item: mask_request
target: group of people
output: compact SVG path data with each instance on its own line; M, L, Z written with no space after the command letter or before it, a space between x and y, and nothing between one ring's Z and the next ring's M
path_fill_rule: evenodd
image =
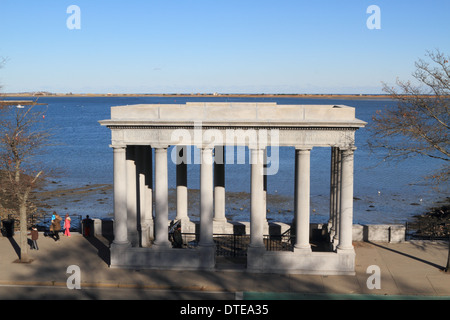
M61 231L61 223L62 219L60 215L55 212L53 212L49 229L49 233L44 234L52 237L56 241L60 240L59 232ZM39 237L39 233L36 225L33 225L29 234L31 237L31 250L39 250L38 246L37 241ZM64 235L69 237L71 236L70 231L71 219L67 213L64 220Z
M54 212L52 216L50 228L50 234L52 238L56 241L60 240L59 233L61 230L61 223L62 219L60 215L55 212ZM70 227L71 219L67 213L64 220L64 235L70 237Z
M56 241L60 240L59 232L61 231L62 225L61 227L62 217L55 212L53 212L49 229L49 233L44 233L45 236L50 236ZM83 235L87 237L92 236L93 232L93 220L87 215L85 219L82 220L83 226ZM33 225L29 234L31 237L31 249L39 250L38 247L37 242L39 235L38 231L37 226ZM65 236L70 237L71 218L70 218L69 214L65 214L64 223L63 227Z

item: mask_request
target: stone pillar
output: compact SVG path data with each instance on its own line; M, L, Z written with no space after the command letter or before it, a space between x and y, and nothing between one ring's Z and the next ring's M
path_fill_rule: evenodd
M215 149L214 174L214 222L226 222L225 209L225 146L216 146Z
M264 153L263 160L264 158L263 167L263 194L263 203L264 221L265 225L264 228L264 232L269 235L269 226L267 220L267 177L268 179L267 172L267 148L268 147L264 148Z
M133 247L139 246L138 222L137 219L137 188L138 184L137 179L136 158L137 152L136 153L137 147L135 146L128 146L127 149L126 167L127 201L127 220L128 238L130 242Z
M201 157L200 180L200 237L199 246L204 247L214 247L213 234L213 200L214 202L213 193L213 163L212 148L206 148L201 148Z
M154 246L162 248L170 248L170 243L168 239L168 180L167 157L167 146L155 148L155 212L156 210L155 219L155 237Z
M353 215L353 193L354 157L354 152L355 148L349 148L341 151L341 163L342 161L341 177L340 208L339 243L337 247L338 252L345 250L353 250L352 239Z
M342 156L341 152L339 148L335 148L335 160L334 164L335 172L335 185L334 208L334 213L335 211L333 223L334 229L332 245L334 251L339 243L340 225L340 218L341 206L340 208L341 200L341 188L342 182L341 184L342 172Z
M330 204L328 226L328 230L330 237L330 241L332 240L335 233L335 226L334 222L336 211L335 212L336 190L336 168L335 164L336 160L336 154L337 148L332 146L331 151L330 176Z
M146 214L147 209L145 205L146 191L146 184L145 169L145 146L136 146L136 161L137 195L137 228L139 239L138 246L148 245L145 238L147 237L142 233L147 231L144 225L144 221Z
M141 244L144 248L150 246L150 240L153 239L153 216L152 199L153 195L152 191L153 187L152 170L153 166L152 161L152 150L150 146L143 146L142 149L143 156L142 163L142 168L144 179L143 188L141 192L143 199L141 202Z
M264 149L251 149L251 202L250 207L251 212L250 221L250 241L249 248L265 249L263 236L265 216L264 193L264 172L263 168L264 156Z
M295 211L297 216L295 220L296 226L296 242L294 246L294 251L299 252L311 252L311 247L309 242L310 228L310 153L311 149L296 149L295 153L296 155L296 169L297 173L296 178L296 195L295 193L297 207Z
M189 221L188 214L188 200L187 177L187 146L176 146L177 150L176 177L176 198L177 203L176 220L182 220L182 227L184 222Z
M153 151L152 149L149 145L146 150L145 164L146 176L146 184L147 188L146 203L147 210L146 215L146 221L151 227L153 224Z
M113 246L129 246L130 244L128 240L127 227L127 202L126 197L127 193L126 178L126 150L125 146L113 146L113 152L114 184L113 188L114 202L114 237Z

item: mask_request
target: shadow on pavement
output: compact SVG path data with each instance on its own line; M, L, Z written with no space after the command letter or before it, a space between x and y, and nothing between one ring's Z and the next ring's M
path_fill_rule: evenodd
M406 257L420 262L424 263L440 270L443 271L445 270L445 267L437 264L409 254L404 252L399 251L392 248L387 247L382 245L378 243L371 242L369 241L370 244L377 247Z

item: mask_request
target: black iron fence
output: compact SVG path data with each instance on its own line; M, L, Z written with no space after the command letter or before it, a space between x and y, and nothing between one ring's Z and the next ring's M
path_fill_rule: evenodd
M214 234L213 238L216 248L216 255L224 257L247 257L247 249L250 243L250 235L234 234ZM267 251L293 251L294 238L289 234L284 234L275 236L267 235L264 236L264 243ZM194 248L198 246L199 240L199 233L182 233L183 244L183 248Z
M293 251L295 242L295 236L294 236L289 233L284 233L286 234L278 235L271 235L273 236L268 235L264 236L264 241L266 248L267 251Z
M213 238L216 246L216 255L226 257L247 257L247 249L250 242L250 235L232 234L215 234Z

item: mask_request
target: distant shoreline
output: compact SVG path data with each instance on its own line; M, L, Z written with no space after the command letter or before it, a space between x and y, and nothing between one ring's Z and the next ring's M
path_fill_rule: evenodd
M174 97L172 98L181 97L179 98L188 97L199 97L228 98L226 97L235 98L297 98L320 99L344 99L348 100L355 99L390 99L390 95L380 94L199 94L156 94L114 94L110 93L106 94L95 94L91 93L81 94L59 93L4 93L2 97L30 97L34 98L45 97Z

